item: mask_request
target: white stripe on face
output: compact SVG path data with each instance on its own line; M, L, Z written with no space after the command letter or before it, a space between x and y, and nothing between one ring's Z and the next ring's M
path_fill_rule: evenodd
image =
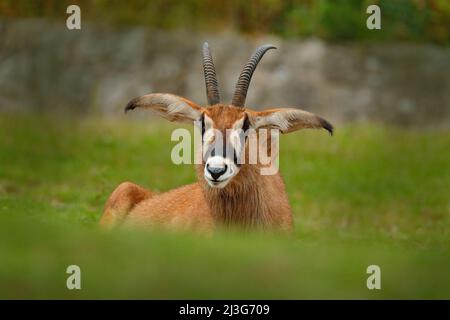
M244 138L242 127L246 118L242 118L236 121L231 128L226 130L226 136L223 140L223 135L221 131L213 128L213 123L212 119L205 115L204 119L205 123L205 130L203 138L204 143L203 148L203 154L205 158L204 177L205 179L211 187L224 188L228 183L239 171L239 167L236 162L242 152ZM219 176L217 176L217 172L221 172ZM216 171L216 175L212 174Z

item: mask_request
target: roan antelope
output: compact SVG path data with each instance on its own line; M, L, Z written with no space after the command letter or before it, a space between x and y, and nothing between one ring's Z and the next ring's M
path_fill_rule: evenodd
M207 42L203 47L203 65L206 87L208 106L204 107L186 99L172 94L154 93L132 99L126 106L125 111L141 108L148 108L169 121L198 124L201 128L202 136L202 150L211 150L196 167L198 182L160 194L156 194L131 182L121 183L108 199L100 222L102 226L131 225L153 226L160 225L177 229L194 229L209 233L219 226L235 226L288 231L293 230L293 219L283 180L278 172L272 175L260 175L261 164L257 162L252 164L238 162L236 157L223 152L214 152L215 132L222 132L226 138L238 129L241 138L244 132L243 144L225 141L226 148L233 149L234 154L245 154L249 144L245 134L250 128L254 131L263 128L279 129L283 134L305 128L323 128L333 134L333 127L328 121L311 113L295 108L275 108L263 111L255 111L245 107L246 96L252 75L258 63L265 53L274 46L268 45L260 46L250 58L239 77L231 104L220 104L218 83L212 58Z

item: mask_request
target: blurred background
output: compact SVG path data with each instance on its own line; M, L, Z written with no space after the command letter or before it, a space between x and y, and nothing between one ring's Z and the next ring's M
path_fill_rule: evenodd
M445 0L406 0L388 1L378 0L320 1L297 0L227 1L190 0L184 1L145 0L119 1L1 0L0 5L1 18L0 110L60 110L83 113L94 111L117 115L131 97L150 92L171 92L185 96L199 103L205 103L201 56L202 42L209 41L213 52L224 101L229 101L242 66L256 47L266 43L273 43L279 48L265 57L254 76L247 104L255 108L282 105L298 106L327 116L334 120L357 121L373 120L401 124L448 124L450 115L450 3ZM79 4L82 16L82 29L70 31L65 27L66 9L69 4ZM369 30L366 26L366 9L371 3L381 6L382 30Z
M0 298L389 298L450 298L450 40L450 0L262 0L258 1L190 0L177 1L155 0L0 0ZM132 97L152 92L176 93L203 105L206 101L200 50L204 41L210 42L224 103L230 101L237 77L255 48L269 42L279 48L267 53L254 74L247 101L248 107L258 109L277 106L296 106L317 113L335 125L336 133L331 139L325 132L306 130L281 137L280 166L297 226L293 238L227 231L207 239L197 235L134 231L100 232L97 224L107 198L120 182L131 181L157 191L165 191L196 180L192 166L175 166L170 160L172 130L178 127L137 111L124 117L123 108ZM82 290L69 291L65 286L67 265L78 264L82 271ZM382 290L366 289L366 268L375 263L382 269ZM73 3L81 8L81 30L66 29L66 8ZM366 29L367 7L376 3L381 9L381 30Z

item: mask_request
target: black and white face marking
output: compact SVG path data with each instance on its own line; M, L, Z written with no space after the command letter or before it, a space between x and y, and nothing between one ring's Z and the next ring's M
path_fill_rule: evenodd
M242 156L245 147L246 137L245 133L248 129L250 124L247 116L245 116L234 123L231 128L223 130L214 129L214 123L211 118L204 114L202 117L202 142L203 158L205 163L204 172L204 178L211 187L222 188L226 186L233 177L237 175L244 160Z

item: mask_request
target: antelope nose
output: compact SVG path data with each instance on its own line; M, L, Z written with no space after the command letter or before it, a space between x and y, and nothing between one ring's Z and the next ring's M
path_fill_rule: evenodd
M222 175L226 172L227 168L227 167L226 163L223 167L213 167L208 164L207 165L207 170L210 174L213 179L216 180Z

